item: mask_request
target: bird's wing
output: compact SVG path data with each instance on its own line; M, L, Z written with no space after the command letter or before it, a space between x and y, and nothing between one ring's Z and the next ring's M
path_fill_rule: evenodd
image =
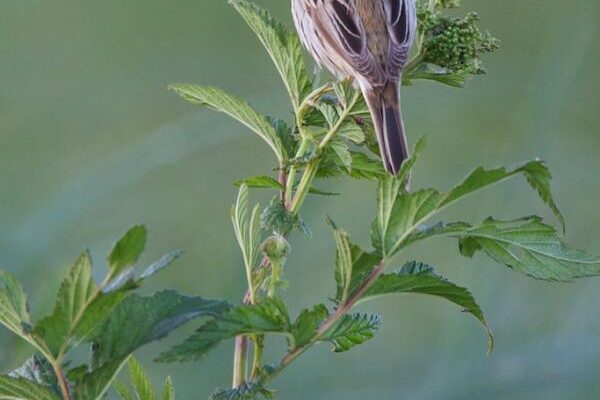
M398 78L408 58L408 54L412 45L416 33L417 25L417 21L415 0L383 0L389 34L391 41L388 56L387 66L388 74L394 78Z
M356 0L304 0L307 5L307 12L312 21L317 37L327 43L329 48L337 53L336 55L340 58L354 71L373 84L386 82L385 72L373 57L368 48L366 33L356 8Z

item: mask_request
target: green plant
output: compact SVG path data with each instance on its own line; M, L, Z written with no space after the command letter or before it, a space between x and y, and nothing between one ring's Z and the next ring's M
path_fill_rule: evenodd
M355 305L383 295L410 293L437 296L455 304L478 320L486 331L488 351L492 351L494 340L482 311L469 290L446 280L425 262L398 259L409 245L434 237L447 237L457 240L460 253L469 258L480 252L522 274L548 281L566 281L600 274L600 259L567 247L557 229L534 216L506 221L489 218L479 223L437 221L438 213L476 191L521 175L556 216L564 233L565 222L551 193L550 173L543 161L535 160L507 168L476 168L451 189L409 189L410 176L425 145L425 138L417 141L412 155L396 177L384 173L368 111L360 93L347 81L331 81L319 86L316 76L310 76L297 38L265 10L247 1L229 0L268 51L287 89L294 117L290 122L261 114L244 101L218 88L188 84L170 85L171 89L190 102L222 112L242 123L261 138L275 154L277 176L263 175L238 180L239 193L230 213L248 287L241 305L164 291L146 297L133 293L147 277L167 266L179 253L169 254L135 278L133 266L144 247L146 232L142 226L131 229L110 251L107 277L97 286L91 278L91 259L84 252L62 285L53 314L33 324L22 287L10 273L1 275L0 298L0 322L32 345L38 352L22 367L7 376L0 377L0 399L57 399L94 400L103 398L124 363L129 360L134 397L122 383L114 386L122 399L154 400L159 397L131 353L142 345L161 338L193 317L208 318L191 336L158 357L160 362L197 361L223 341L235 341L232 388L219 389L211 396L212 400L269 398L276 394L269 385L283 370L314 345L325 342L331 344L335 352L348 351L372 338L381 322L381 316L354 312ZM371 228L371 250L352 243L349 234L328 217L336 250L333 272L335 285L330 301L318 302L292 317L282 294L286 262L291 250L286 237L298 231L311 234L300 215L307 197L338 195L315 187L319 178L344 177L377 182L376 213ZM404 85L424 79L461 87L469 77L484 73L479 55L497 49L498 41L478 30L473 13L462 19L446 17L445 9L459 6L456 0L430 0L419 7L420 25L416 49L403 78ZM269 335L285 336L289 348L274 365L264 361L265 338ZM91 359L87 365L71 368L68 363L69 350L80 345L92 346ZM256 189L274 190L274 196L268 206L250 205L249 190ZM161 398L174 399L173 385L168 379Z

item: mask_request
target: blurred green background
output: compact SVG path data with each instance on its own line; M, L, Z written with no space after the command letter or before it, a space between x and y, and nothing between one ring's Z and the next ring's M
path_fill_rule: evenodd
M213 83L241 95L261 110L289 119L290 115L280 81L260 45L225 0L66 1L34 0L1 0L0 15L0 265L21 277L29 293L36 316L48 311L64 271L84 247L90 248L100 268L111 242L133 223L147 223L151 234L145 262L177 247L187 253L171 270L152 281L150 290L172 285L185 292L238 300L243 289L244 278L227 211L236 193L232 180L271 171L274 159L258 139L223 116L193 107L165 90L169 82ZM384 325L372 341L348 354L334 355L326 345L313 349L292 366L274 385L286 400L315 399L507 400L600 399L600 283L598 279L566 285L535 282L479 256L472 260L459 257L453 241L439 240L422 245L404 256L430 262L451 279L474 290L496 334L497 348L492 357L485 356L485 336L475 321L444 301L418 297L391 298L368 305L368 310L384 313ZM480 11L483 25L503 40L501 52L486 58L489 76L473 80L465 91L424 82L404 90L404 111L411 142L426 133L430 143L416 173L415 186L450 186L476 165L494 166L539 157L547 161L555 176L554 189L568 222L568 242L600 254L600 145L599 122L600 3L591 0L463 1L464 9ZM297 234L290 239L294 248L286 277L293 283L286 295L295 311L332 293L333 243L323 218L329 213L361 243L366 244L374 206L374 185L337 179L325 184L343 193L343 198L309 199L303 215L314 233L311 241ZM204 399L215 387L229 384L232 345L223 345L198 364L156 365L150 359L192 329L196 322L165 342L145 348L139 355L157 379L172 373L181 399ZM477 221L491 213L500 218L540 213L552 218L524 182L517 180L477 195L447 215ZM19 364L31 351L2 330L0 334L0 373ZM288 0L262 0L279 17L290 23ZM253 193L253 199L266 203L268 193Z

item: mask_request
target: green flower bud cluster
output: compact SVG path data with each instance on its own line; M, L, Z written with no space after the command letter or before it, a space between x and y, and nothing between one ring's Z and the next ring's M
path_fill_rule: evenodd
M421 6L419 12L420 30L423 35L422 54L423 61L435 64L448 69L458 74L482 75L486 72L480 57L484 53L494 52L499 46L499 40L486 33L481 32L477 25L479 18L478 14L474 12L469 13L463 18L458 18L445 16L439 11L431 11ZM442 0L442 7L456 6L458 2L449 0Z

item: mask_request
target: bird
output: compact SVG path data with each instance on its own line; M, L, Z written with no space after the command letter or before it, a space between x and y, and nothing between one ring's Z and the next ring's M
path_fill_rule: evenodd
M417 30L416 0L292 0L292 12L295 26L302 43L320 66L326 68L340 79L351 78L360 89L368 106L376 133L381 155L386 171L394 175L398 174L402 164L409 158L409 153L400 106L400 92L399 85Z

